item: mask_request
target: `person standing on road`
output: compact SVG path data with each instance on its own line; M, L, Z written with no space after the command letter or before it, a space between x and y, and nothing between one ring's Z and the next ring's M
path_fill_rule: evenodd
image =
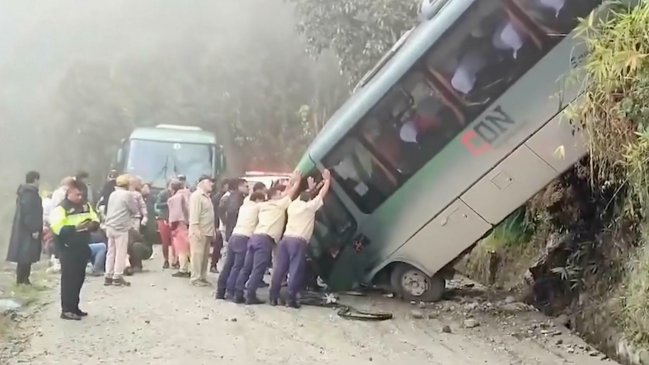
M18 285L30 285L31 265L40 259L42 247L43 219L43 207L41 198L38 191L39 186L40 174L35 171L31 171L26 174L25 181L17 190L16 209L14 217L7 257L7 261L17 263L16 276L16 281Z
M286 211L299 187L300 183L299 174L295 173L292 179L290 187L281 192L276 186L268 190L268 196L269 200L260 204L258 216L258 224L248 242L244 266L237 279L235 287L235 303L244 303L243 289L246 288L245 303L250 305L263 303L255 294L261 283L265 272L269 265L273 247L281 238L286 220Z
M174 248L172 245L171 234L171 229L169 225L169 214L168 201L171 195L171 181L165 190L164 188L158 195L155 202L156 220L162 246L164 260L163 265L163 269L168 269L170 266L178 269L178 265Z
M204 286L208 285L207 276L209 253L212 240L215 236L214 209L210 196L213 186L213 181L211 177L204 175L199 179L196 190L190 195L189 212L189 235L191 260L191 284L198 286Z
M230 298L234 298L235 290L235 283L243 265L244 264L248 241L258 223L259 204L265 201L266 197L264 193L258 192L253 192L249 199L239 208L238 218L229 241L224 265L218 279L217 286L216 299L225 299L226 295Z
M132 219L132 228L138 231L138 232L142 232L142 227L147 225L148 217L148 210L142 192L141 194L142 184L141 179L132 175L129 180L129 189L137 205L138 212Z
M91 189L86 181L89 177L89 176L88 172L84 171L79 171L75 176L74 178L77 182L79 187L80 187L83 199L83 204L90 202L92 200L92 196Z
M172 245L177 255L179 264L178 271L172 275L173 277L188 278L191 276L189 269L189 257L190 251L188 234L189 218L189 200L187 191L179 180L173 179L170 184L171 196L168 200L168 220L171 232Z
M212 202L214 210L215 233L215 237L213 241L213 244L211 257L210 272L217 273L217 264L221 257L221 251L223 247L224 243L224 235L221 231L220 212L221 208L220 204L222 196L224 195L228 188L228 184L227 180L222 183L221 188L217 192L212 195Z
M74 177L68 176L63 178L58 188L54 190L50 203L53 210L65 200L67 194L67 190L74 180ZM57 251L59 246L56 242L57 237L54 235L53 253L50 257L51 268L47 270L53 272L58 272L60 269L60 263L59 256Z
M99 218L89 203L83 203L82 185L75 180L68 188L66 199L51 212L50 221L52 232L58 237L57 241L61 265L61 318L67 320L79 320L89 314L79 309L79 295L85 279L87 263L90 257L90 250L89 245L91 238L91 232L99 229Z
M228 199L227 200L227 205L222 209L225 209L225 240L229 242L230 237L237 223L239 211L249 190L246 179L238 178L232 180L230 183L230 188L235 187L231 191Z
M116 179L118 175L117 171L113 169L108 173L107 180L102 188L97 206L98 213L100 213L105 216L106 214L106 209L109 199L110 195L115 189L116 183Z
M269 295L270 305L277 305L282 282L288 273L288 297L287 306L295 308L299 308L297 297L304 284L305 279L307 246L313 234L314 229L316 212L323 204L323 200L330 189L331 177L329 170L323 170L323 185L317 196L311 199L313 191L304 191L299 198L292 202L287 209L287 222L283 237L278 246L278 251L276 259L276 264L273 270Z
M130 286L130 283L124 280L123 276L127 258L128 248L128 231L132 228L134 219L140 212L139 207L132 192L128 190L130 185L130 179L128 175L121 175L116 180L116 189L111 195L108 203L105 223L108 242L107 249L104 285L126 286Z

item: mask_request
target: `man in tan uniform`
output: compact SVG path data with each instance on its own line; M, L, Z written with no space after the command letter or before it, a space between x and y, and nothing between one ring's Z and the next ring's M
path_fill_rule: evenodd
M213 179L205 175L200 177L196 189L190 196L189 211L189 235L191 258L191 284L198 286L204 286L208 285L207 276L209 253L212 240L215 234L214 210L210 194L213 187Z
M269 200L259 204L258 223L252 235L248 241L244 265L236 281L235 288L235 302L240 303L244 302L244 297L243 293L245 289L245 303L251 305L264 303L256 297L256 292L262 281L265 272L270 263L273 246L280 240L286 220L286 210L289 206L299 187L300 183L299 173L292 177L291 186L282 192L276 187L269 189L268 194Z

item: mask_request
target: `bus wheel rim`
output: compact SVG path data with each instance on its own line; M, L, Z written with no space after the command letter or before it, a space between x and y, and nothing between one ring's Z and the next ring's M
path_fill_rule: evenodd
M403 274L401 282L402 288L408 293L413 296L417 297L422 295L428 290L429 284L428 278L422 273L418 271L413 270L409 270Z

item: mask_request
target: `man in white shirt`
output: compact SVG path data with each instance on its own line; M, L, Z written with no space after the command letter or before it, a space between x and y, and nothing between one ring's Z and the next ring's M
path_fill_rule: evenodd
M283 238L279 244L275 267L273 271L269 297L271 305L277 305L282 282L288 273L288 298L287 305L294 308L299 308L297 297L304 283L306 259L308 243L313 235L316 211L323 205L323 200L330 188L331 176L329 170L323 170L323 185L317 196L311 199L313 191L304 191L299 198L292 202L287 209L287 223Z
M244 302L244 290L246 288L245 303L249 305L264 303L256 297L257 288L261 285L264 274L270 263L273 247L281 238L286 220L286 210L289 206L300 185L300 176L296 173L292 178L290 187L282 192L277 186L268 190L269 200L259 204L258 223L248 242L244 265L236 280L234 301L239 304Z
M244 264L247 248L247 244L257 225L258 221L259 205L266 200L266 195L262 192L257 191L252 193L249 197L246 197L243 204L239 209L237 220L229 241L225 261L217 282L216 299L225 299L227 293L227 298L234 298L236 280Z

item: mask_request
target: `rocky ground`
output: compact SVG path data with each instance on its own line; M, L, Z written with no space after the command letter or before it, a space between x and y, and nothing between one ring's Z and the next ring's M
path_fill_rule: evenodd
M133 285L128 288L104 287L101 278L89 278L82 292L82 307L91 314L81 322L60 320L56 284L39 299L40 304L8 314L9 321L15 322L17 334L5 339L0 352L0 364L85 364L208 364L217 361L244 365L249 364L392 364L396 362L419 364L526 364L586 364L616 364L591 348L568 330L511 298L489 301L481 289L463 284L445 301L434 304L405 303L381 295L361 296L341 296L341 301L357 308L394 313L394 319L381 322L351 321L338 317L335 310L318 307L304 307L299 310L266 306L247 307L213 299L213 288L194 288L185 280L170 277L170 272L161 270L159 259L146 262L149 271L131 278Z

